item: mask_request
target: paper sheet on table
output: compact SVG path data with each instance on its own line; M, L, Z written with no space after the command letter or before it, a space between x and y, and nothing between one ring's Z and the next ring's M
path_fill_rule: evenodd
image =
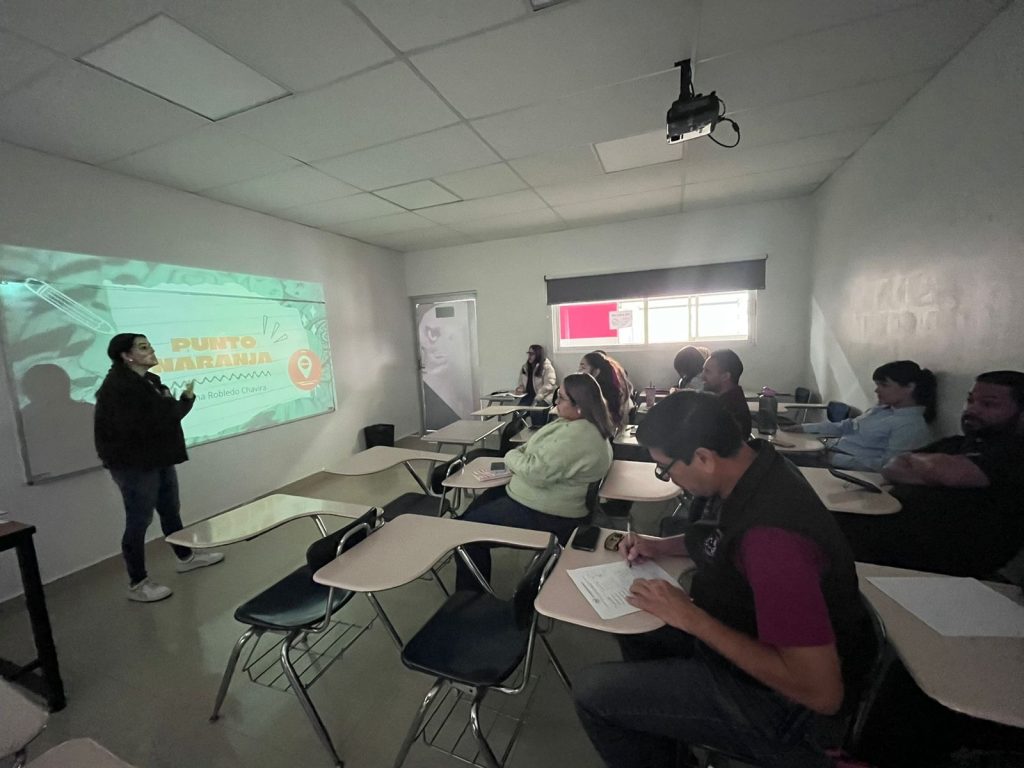
M641 610L629 604L625 600L633 581L638 578L649 579L662 579L678 587L677 581L655 563L650 561L634 565L630 569L624 559L611 563L567 570L567 573L590 604L602 619L609 620Z
M948 577L868 577L868 581L927 624L938 633L945 636L988 637L1024 637L1024 607L984 585L976 579Z

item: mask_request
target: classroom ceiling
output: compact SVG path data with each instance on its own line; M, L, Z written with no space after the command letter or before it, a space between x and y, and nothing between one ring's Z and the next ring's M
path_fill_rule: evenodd
M521 0L0 0L0 139L400 251L456 245L738 203L805 195L821 184L1008 3L1002 0L570 0L536 12ZM739 147L727 150L704 138L670 147L664 140L665 112L680 91L675 60L692 57L697 92L717 91L743 132ZM723 123L714 135L729 143L733 132Z

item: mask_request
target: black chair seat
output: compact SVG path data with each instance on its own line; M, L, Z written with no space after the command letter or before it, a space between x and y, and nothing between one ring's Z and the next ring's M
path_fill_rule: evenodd
M409 668L477 687L500 685L515 671L523 659L531 626L518 626L512 604L487 593L462 590L453 594L405 647L401 659Z
M314 624L325 616L326 599L330 588L312 581L312 574L308 565L304 565L237 608L234 614L235 619L241 623L272 630L290 630ZM337 611L352 597L353 593L343 590L335 590L332 600L331 612Z
M414 492L406 492L389 503L383 506L383 517L384 521L390 521L404 514L413 514L434 517L451 512L451 506L448 500L444 499L442 504L441 498Z

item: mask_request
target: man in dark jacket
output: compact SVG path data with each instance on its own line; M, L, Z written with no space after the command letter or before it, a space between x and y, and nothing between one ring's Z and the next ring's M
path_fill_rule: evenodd
M193 382L189 383L179 399L175 399L159 377L148 371L159 363L155 351L145 335L134 333L123 333L112 337L107 352L113 364L97 393L94 434L97 453L121 491L126 515L122 549L130 580L128 599L151 603L171 596L172 589L149 580L145 564L145 536L155 508L159 516L163 533L168 535L182 529L176 465L188 460L180 421L194 406ZM181 573L220 562L224 556L219 553L194 553L186 547L173 546L177 559L176 570Z

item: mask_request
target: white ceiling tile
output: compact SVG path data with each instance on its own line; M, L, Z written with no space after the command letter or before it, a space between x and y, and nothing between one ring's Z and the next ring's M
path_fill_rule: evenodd
M367 189L379 189L491 163L500 158L465 125L456 125L447 128L364 150L333 159L315 163L318 168L348 183Z
M843 160L837 159L791 168L731 178L688 184L683 189L683 207L685 211L697 206L708 206L714 204L733 204L780 197L795 196L812 191L823 182L842 164Z
M683 198L681 187L665 188L610 198L591 200L559 206L555 210L566 221L574 225L590 224L638 218L644 216L662 215L680 212Z
M216 0L170 0L165 4L170 14L196 32L263 74L295 91L305 91L324 85L339 78L393 58L393 52L365 22L348 7L337 0Z
M37 45L0 30L0 93L8 91L47 69L59 60L54 54Z
M513 160L509 164L528 182L535 187L562 183L580 179L604 176L604 171L593 146L588 145L549 152Z
M535 210L452 224L451 227L463 233L482 239L496 239L521 236L566 229L565 221L548 208Z
M219 125L212 125L182 137L105 164L106 168L189 191L195 191L219 186L285 169L297 165L293 159L275 152Z
M384 247L404 252L455 246L475 242L476 239L446 227L434 225L434 227L396 233L383 234L367 237L366 241Z
M438 206L418 211L419 215L441 224L449 224L457 222L463 222L544 208L548 206L533 190L524 190L490 197Z
M990 2L973 3L962 0L938 0L799 37L768 47L702 62L695 72L695 86L698 91L716 90L731 111L800 98L838 88L845 88L941 65L976 33L993 15Z
M473 121L473 125L488 142L506 159L516 158L649 132L665 125L665 113L678 94L678 74L670 72L590 91Z
M761 46L858 19L891 11L907 5L920 3L921 0L821 0L773 0L769 3L759 0L717 0L703 5L698 49L701 59L709 58Z
M286 90L168 17L161 14L83 57L83 61L128 82L213 120L268 102L287 94Z
M364 193L336 199L289 208L278 212L280 217L317 227L329 228L346 222L377 217L404 212L402 208L371 194Z
M355 188L307 166L300 166L287 170L203 191L204 196L252 209L270 213L305 204L334 199L361 192Z
M0 99L0 138L21 145L86 162L97 163L151 146L209 124L206 119L84 65L72 61L58 65L39 78Z
M412 57L412 61L463 116L476 117L617 82L621 82L671 69L671 64L694 45L692 37L698 28L699 4L692 0L593 0L556 7L512 25L470 37Z
M511 2L507 0L415 0L415 12L411 12L412 8L409 0L354 0L355 4L386 37L400 50L407 51L473 33L494 25L527 16L529 12L525 3Z
M503 162L454 173L437 176L436 182L465 200L500 194L526 188L527 184Z
M360 239L385 234L390 234L438 226L433 222L422 218L414 213L407 212L385 216L341 223L331 227L331 231Z
M80 0L3 0L0 4L0 25L50 48L72 57L77 56L109 40L159 12L161 8L160 0L94 0L87 2Z
M307 162L336 156L456 122L455 114L403 63L394 63L350 78L312 92L285 98L226 119L224 123L277 150Z
M606 172L611 172L683 159L683 144L669 144L666 139L666 131L662 129L657 131L601 143L594 146Z
M679 186L683 181L684 166L678 161L654 166L626 170L598 177L536 188L536 192L554 207L562 206L577 202L622 196L621 195Z
M427 180L376 191L377 195L408 209L416 209L458 201L460 198L432 181Z

